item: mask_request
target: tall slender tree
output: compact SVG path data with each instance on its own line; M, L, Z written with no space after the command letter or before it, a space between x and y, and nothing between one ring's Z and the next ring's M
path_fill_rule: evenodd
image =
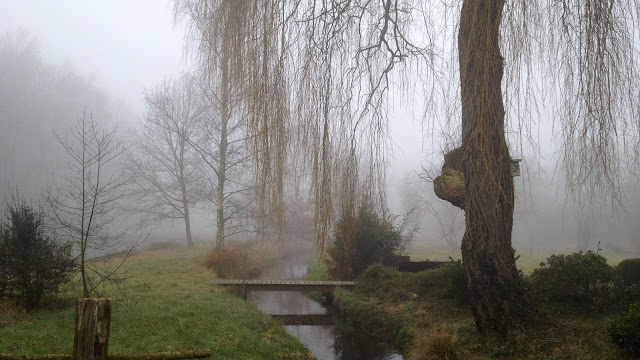
M198 154L189 144L195 140L199 122L207 115L196 79L190 75L185 75L174 81L167 80L145 93L145 100L148 114L142 119L142 124L133 135L132 146L127 158L126 168L131 174L134 199L130 207L136 212L142 214L142 223L157 223L162 221L179 219L184 221L187 247L193 247L190 211L202 195L204 183L204 174L201 168L202 163Z
M242 109L242 103L235 98L233 88L229 82L220 82L206 74L199 82L200 93L206 108L204 117L199 121L197 135L189 142L209 170L208 183L210 189L207 193L215 208L216 231L215 242L217 249L224 248L225 239L243 232L249 232L251 227L247 223L254 193L253 177L251 164L253 155L247 149L245 119ZM222 80L226 77L223 70Z
M68 156L68 166L63 179L59 181L54 180L47 188L45 199L48 215L55 226L55 235L71 244L74 254L77 255L83 288L83 296L88 297L97 292L97 288L100 284L117 279L117 271L126 259L126 255L116 267L96 261L121 251L128 255L137 244L131 243L124 238L126 231L114 225L116 218L114 211L123 197L127 179L111 167L125 151L122 141L116 137L116 128L102 129L90 116L82 115L77 121L75 126L63 135L55 134Z
M197 53L203 70L202 74L201 89L209 110L209 124L203 124L200 139L194 146L215 175L214 192L214 201L216 208L216 248L224 247L225 238L228 237L227 228L230 219L238 215L248 204L240 205L233 200L253 185L234 177L229 172L238 170L249 160L248 153L240 149L250 144L248 140L244 141L247 128L244 124L247 104L242 98L240 88L245 87L245 59L248 55L244 44L250 24L246 20L252 5L244 1L215 1L209 2L186 1L175 1L175 17L185 17L188 21L190 31L195 34ZM230 180L235 181L239 187L234 187Z
M284 77L284 53L281 48L286 45L273 39L286 40L282 31L278 26L282 24L278 19L279 9L278 1L257 2L226 0L199 1L195 0L178 0L173 3L176 19L183 19L187 22L192 46L197 50L197 55L209 83L215 85L208 102L218 110L216 122L227 127L220 126L220 135L228 132L241 117L242 139L243 145L250 150L245 156L251 156L255 165L250 187L255 187L258 199L257 218L265 218L266 208L277 209L275 217L281 225L284 219L282 194L284 169L288 148L287 144L289 107ZM218 227L216 241L219 247L224 244L226 216L222 206L217 206L216 222ZM223 200L228 178L224 166L216 170L218 180L216 201L220 204ZM230 149L225 135L220 137L217 152L223 156L228 156ZM236 146L241 142L237 137L233 141ZM234 131L239 130L235 125Z

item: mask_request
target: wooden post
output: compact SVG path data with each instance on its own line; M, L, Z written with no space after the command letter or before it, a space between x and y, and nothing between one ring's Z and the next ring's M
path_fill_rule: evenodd
M78 300L76 311L73 360L107 360L108 341L110 328L111 312L111 299L107 298L83 298Z

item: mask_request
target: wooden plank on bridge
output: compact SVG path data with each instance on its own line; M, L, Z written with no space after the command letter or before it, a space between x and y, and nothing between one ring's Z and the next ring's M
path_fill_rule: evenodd
M352 281L315 281L293 280L256 279L248 280L216 279L215 283L220 286L226 286L243 287L247 291L314 291L331 292L339 287L348 289L352 289L356 283Z

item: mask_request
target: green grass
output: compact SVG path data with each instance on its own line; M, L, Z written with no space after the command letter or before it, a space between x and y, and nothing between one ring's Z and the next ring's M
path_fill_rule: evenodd
M327 266L320 258L316 257L311 262L308 266L307 270L307 274L304 278L304 280L315 281L327 280Z
M417 350L419 359L446 357L428 357L425 352L432 346L445 346L440 350L455 351L459 359L500 359L517 360L521 359L606 360L631 359L620 351L611 341L606 331L607 323L619 314L616 310L608 313L592 313L584 315L554 313L538 304L536 314L520 327L513 330L507 339L484 336L476 330L469 305L456 298L454 288L455 273L442 268L414 274L402 273L383 267L372 267L356 280L357 284L353 292L337 291L334 303L341 314L353 323L356 328L364 329L393 344L407 355ZM435 344L422 344L428 339Z
M125 269L128 279L117 286L103 288L104 294L112 298L112 317L109 353L138 353L205 348L211 349L213 359L311 359L311 355L297 340L286 333L281 325L267 315L259 311L257 307L214 285L212 273L201 265L205 255L205 250L172 249L149 252L134 256L125 262ZM40 354L51 353L71 354L73 345L74 301L70 299L66 307L55 310L38 310L27 314L19 312L0 316L0 353ZM65 296L70 297L70 293L81 294L78 289L69 289Z
M327 267L323 260L319 257L315 257L309 264L307 268L307 275L302 278L302 280L313 281L322 281L328 279L327 271ZM319 291L306 291L305 295L319 303L323 303L325 301L323 298L323 293Z

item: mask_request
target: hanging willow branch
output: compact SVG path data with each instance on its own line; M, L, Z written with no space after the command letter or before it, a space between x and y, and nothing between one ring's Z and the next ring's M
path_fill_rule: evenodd
M359 188L348 196L366 192L384 201L384 169L388 158L389 94L401 90L407 93L419 91L435 129L441 125L450 131L461 133L459 125L452 126L451 121L460 119L460 101L456 37L462 0L436 3L408 0L348 1L284 0L247 1L219 0L175 0L176 17L187 19L190 39L195 39L201 65L214 72L220 55L222 35L230 31L234 39L231 54L234 82L247 109L252 150L256 155L256 178L263 210L281 213L283 177L288 160L295 156L311 173L316 210L316 228L322 248L335 212L345 200L341 193L352 185L340 185L349 178L355 178ZM535 149L538 145L531 133L541 117L552 116L555 132L561 140L562 163L572 193L611 199L615 204L621 201L620 186L625 167L637 163L640 115L639 100L638 46L639 0L540 0L506 2L499 38L504 60L505 129L511 149L528 141ZM355 165L344 156L355 159Z
M623 178L638 164L638 151L640 115L640 82L639 53L640 35L637 24L640 20L640 2L636 0L548 0L528 2L522 1L510 3L505 12L506 21L503 31L507 69L506 94L512 102L512 112L522 119L532 114L540 116L551 114L555 133L560 141L560 155L570 194L578 202L593 201L619 205L623 202L622 189ZM546 105L552 112L532 111Z
M248 113L247 129L256 161L256 177L261 210L278 214L278 222L282 225L283 176L288 161L293 157L288 150L294 148L302 166L311 172L317 234L320 249L324 247L335 211L350 203L363 191L372 194L384 202L384 175L388 144L387 92L392 85L391 77L396 68L405 68L418 57L427 61L433 54L430 46L423 38L409 31L411 23L422 22L422 18L414 19L413 12L418 1L346 2L323 2L296 0L267 0L258 2L223 0L178 0L173 3L176 17L187 21L189 38L196 39L195 45L200 63L211 72L218 71L223 50L230 52L232 80ZM234 36L230 47L222 47L222 39L230 32Z

